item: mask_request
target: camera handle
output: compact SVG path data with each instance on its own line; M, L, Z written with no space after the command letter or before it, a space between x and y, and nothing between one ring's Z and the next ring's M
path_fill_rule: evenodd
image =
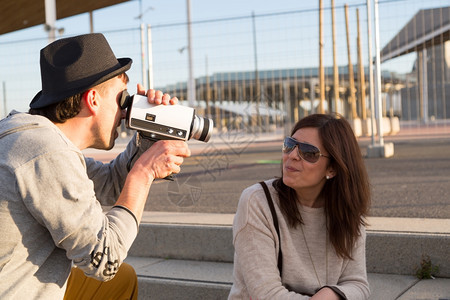
M139 134L140 138L148 140L155 142L159 140L154 138L153 138L149 135L142 131L138 131L138 136ZM171 174L167 176L162 179L173 181L174 181L174 174ZM134 158L137 153L137 150L136 152L132 157L129 162L129 165L131 165L131 162Z

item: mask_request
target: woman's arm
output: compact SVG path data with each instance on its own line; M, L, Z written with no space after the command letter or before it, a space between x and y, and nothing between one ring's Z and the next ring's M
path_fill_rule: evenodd
M370 295L369 284L368 285L366 266L365 251L366 233L365 228L361 225L361 235L357 241L352 253L353 260L348 260L346 266L345 266L337 284L332 288L336 288L344 294L346 299L368 299Z

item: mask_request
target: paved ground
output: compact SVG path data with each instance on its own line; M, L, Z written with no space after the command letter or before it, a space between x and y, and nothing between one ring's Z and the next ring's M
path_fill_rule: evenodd
M259 181L280 175L280 152L282 133L243 135L238 136L216 135L207 144L189 140L194 155L185 162L175 181L158 180L154 184L145 210L154 211L217 213L234 213L240 194L244 188ZM390 158L366 158L365 161L371 182L373 195L371 212L373 216L391 217L450 218L450 126L413 126L403 127L397 135L384 137L385 143L394 142L394 156ZM363 155L372 142L371 137L360 137L359 142ZM108 153L90 152L106 162L116 154L112 151ZM115 150L119 151L123 146L119 143Z

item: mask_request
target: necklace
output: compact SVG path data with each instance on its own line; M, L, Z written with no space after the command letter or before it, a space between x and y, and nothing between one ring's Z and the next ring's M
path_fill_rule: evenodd
M300 226L305 243L310 259L314 270L317 281L318 281L319 287L322 287L315 265L307 242L303 228L303 224L300 225ZM328 280L328 240L326 236L326 243L325 248L326 252L325 257L326 255L326 280L325 284L327 284Z

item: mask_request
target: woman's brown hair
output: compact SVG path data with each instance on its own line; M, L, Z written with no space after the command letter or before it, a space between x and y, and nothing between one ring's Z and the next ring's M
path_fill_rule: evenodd
M325 212L327 220L328 236L338 256L345 258L351 258L353 247L360 233L360 225L366 225L365 217L368 213L370 205L370 186L361 151L350 124L342 117L336 114L314 114L304 118L297 122L291 132L291 136L298 130L302 128L317 128L323 147L331 158L329 163L337 174L326 182L319 196L325 198ZM279 194L281 211L288 220L290 226L295 227L303 223L300 213L297 207L297 197L295 191L284 184L282 178L274 180L273 186Z

